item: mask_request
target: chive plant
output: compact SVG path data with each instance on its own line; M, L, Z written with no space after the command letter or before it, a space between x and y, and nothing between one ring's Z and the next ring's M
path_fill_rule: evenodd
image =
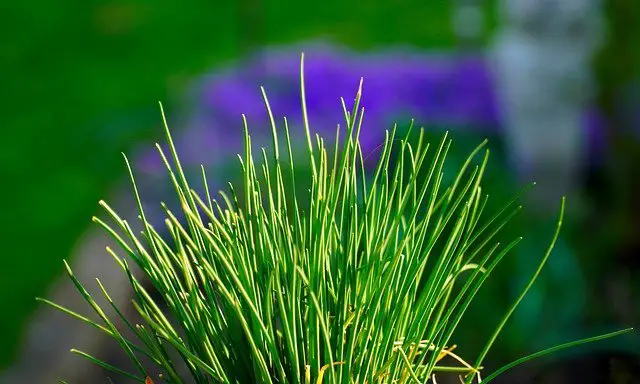
M91 325L115 339L132 362L135 372L124 371L82 351L72 351L136 382L199 383L436 383L440 373L457 374L464 383L488 382L512 366L559 349L617 335L623 331L564 344L517 360L482 379L482 362L511 314L530 288L550 254L562 221L563 205L555 235L532 278L474 359L458 356L453 350L453 334L474 297L501 260L516 246L520 238L501 245L495 236L520 209L517 196L492 216L484 212L486 199L481 184L489 153L484 142L473 151L451 183L444 182L443 167L451 142L446 136L437 144L426 143L421 129L416 142L396 137L396 127L386 133L374 171L367 169L359 139L365 109L359 107L362 80L351 110L342 99L345 126L339 126L331 149L320 135L312 135L306 112L303 56L301 62L300 91L308 160L311 167L311 180L295 180L296 165L287 120L277 126L263 88L263 95L272 128L272 148L255 153L244 115L244 156L240 156L243 182L212 198L202 167L203 194L195 193L195 184L186 178L163 114L169 152L157 145L183 211L174 213L165 206L167 237L147 219L129 163L126 159L143 229L141 236L106 203L101 202L114 224L94 218L118 244L120 250L107 249L127 275L135 296L133 304L141 318L139 325L129 321L97 281L118 319L135 337L128 340L65 263L72 282L101 319L100 323L44 299L40 299ZM158 303L121 254L136 263L164 303ZM299 184L305 185L305 196L300 196ZM156 368L163 373L158 377L151 377Z

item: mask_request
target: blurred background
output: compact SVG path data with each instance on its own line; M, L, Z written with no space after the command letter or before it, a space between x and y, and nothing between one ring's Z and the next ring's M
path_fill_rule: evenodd
M117 291L114 297L126 304L128 292L104 247L109 242L90 218L101 213L97 201L107 199L128 216L132 205L121 151L131 156L150 213L172 195L152 144L164 141L158 101L162 101L185 164L195 173L203 162L216 187L235 177L242 130L240 114L245 113L258 144L269 132L259 87L264 85L277 118L289 117L293 131L300 127L298 84L300 52L305 52L308 100L312 129L331 138L341 118L340 96L351 102L360 78L364 76L364 147L375 158L386 128L406 128L413 117L433 141L449 130L455 142L450 158L451 172L482 139L489 138L492 155L485 185L495 210L528 182L536 179L538 186L525 197L526 213L507 229L505 236L525 235L525 241L486 288L455 338L462 354L476 352L534 270L550 240L562 195L569 196L564 231L547 268L496 344L487 370L549 345L639 324L640 315L640 3L636 0L404 0L351 3L333 0L314 3L260 0L218 1L116 1L0 2L0 114L3 128L0 158L3 210L0 288L0 383L49 383L60 377L75 382L107 382L104 374L67 350L84 346L110 361L118 361L117 344L99 338L99 332L69 317L62 317L34 302L36 296L52 297L87 315L90 311L64 279L62 259L70 260L86 283L98 276ZM557 355L515 370L504 382L640 383L640 338L635 334Z

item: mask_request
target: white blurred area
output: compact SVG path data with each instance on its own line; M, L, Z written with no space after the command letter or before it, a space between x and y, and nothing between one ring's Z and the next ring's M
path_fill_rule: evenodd
M555 208L560 197L564 195L573 196L580 186L580 176L586 153L586 140L582 123L583 112L595 94L592 64L593 57L604 41L604 25L600 0L499 0L499 27L491 38L486 54L492 70L505 130L505 137L513 167L523 182L537 181L538 186L530 196L537 209ZM456 0L453 18L453 29L464 46L477 43L484 33L483 0Z
M603 40L603 25L600 2L596 0L502 0L500 6L501 26L493 38L488 53L493 71L511 159L524 181L534 180L539 182L532 195L537 208L545 210L547 206L555 210L561 195L573 196L581 184L580 175L585 159L586 141L581 118L583 112L595 94L592 64L593 57Z

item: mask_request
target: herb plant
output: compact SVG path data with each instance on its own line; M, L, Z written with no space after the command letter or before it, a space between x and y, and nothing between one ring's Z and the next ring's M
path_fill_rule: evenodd
M106 202L100 202L116 225L94 218L115 240L121 252L137 264L162 299L166 312L115 249L107 249L128 276L135 296L133 303L142 320L138 325L128 320L97 281L109 303L137 340L128 340L66 265L71 280L103 322L99 323L47 300L42 300L93 326L115 339L137 369L130 373L83 352L75 352L116 373L143 383L436 383L439 374L459 374L461 381L486 383L515 365L562 348L617 335L623 331L567 343L517 360L482 379L483 360L512 313L528 291L550 255L562 221L563 202L554 239L529 282L474 360L456 355L452 337L468 306L499 263L521 239L500 245L495 236L521 208L516 197L491 216L483 212L487 198L480 187L489 154L484 142L473 151L451 184L444 182L443 167L451 142L446 136L436 146L425 142L422 129L416 144L409 143L411 128L404 138L396 139L396 127L387 133L374 172L365 167L365 157L359 141L365 109L359 107L362 81L350 111L342 99L345 126L337 128L333 148L328 148L324 138L312 134L307 117L302 59L300 85L307 154L312 170L310 180L295 180L296 165L287 120L278 125L262 90L272 129L273 147L255 153L244 115L244 156L240 157L244 183L238 188L231 185L214 199L207 186L206 173L202 166L203 195L198 194L184 174L165 119L169 156L157 145L183 210L178 214L166 209L167 237L147 219L129 163L126 158L143 228L141 237ZM299 196L300 185L304 185L307 196ZM162 372L160 378L151 377L156 368ZM143 360L158 366L152 369Z

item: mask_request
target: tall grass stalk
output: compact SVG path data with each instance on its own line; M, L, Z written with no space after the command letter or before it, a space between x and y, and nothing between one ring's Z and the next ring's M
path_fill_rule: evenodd
M498 264L520 242L520 237L504 245L496 242L497 233L521 210L517 197L491 216L484 211L487 198L480 187L489 155L484 141L471 154L451 183L444 183L443 166L452 141L445 136L438 144L426 143L421 129L417 142L409 143L410 132L398 141L396 127L388 131L374 172L365 168L360 141L364 109L360 107L362 80L351 110L342 99L345 125L337 128L334 148L327 148L324 138L312 134L306 111L304 80L304 63L302 59L300 85L308 161L312 169L310 180L296 180L296 163L287 120L277 124L263 88L262 92L272 128L273 148L255 152L244 115L244 156L240 156L243 182L212 199L203 167L201 181L187 181L165 120L168 154L157 144L183 210L179 215L166 208L166 236L147 219L128 160L128 166L143 228L141 236L107 204L101 201L113 224L94 218L118 244L119 250L107 249L128 277L135 296L133 303L143 321L133 325L115 305L98 279L99 286L120 321L136 336L129 341L66 265L72 281L100 318L101 324L52 302L40 299L90 324L115 339L133 363L134 372L124 371L83 352L72 350L109 370L139 382L152 382L151 371L160 370L165 383L435 383L438 374L450 372L469 382L490 382L494 375L481 379L482 362L510 315L535 280L551 252L562 222L563 202L555 236L539 268L473 363L453 352L452 336L470 304ZM163 300L156 303L143 282L132 273L128 259L138 265ZM194 191L194 182L205 188L203 196ZM543 353L589 341L585 339ZM299 196L299 185L305 186L305 196ZM535 354L515 362L521 363L540 354Z

